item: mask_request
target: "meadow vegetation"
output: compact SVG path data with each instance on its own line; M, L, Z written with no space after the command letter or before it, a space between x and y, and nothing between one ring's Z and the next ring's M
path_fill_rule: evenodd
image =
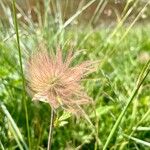
M150 69L150 25L148 21L144 23L136 23L143 13L149 6L149 2L143 4L137 13L131 21L126 22L127 18L131 15L136 8L134 5L138 6L139 0L131 1L127 1L123 12L119 19L113 23L106 23L93 27L92 23L95 18L101 15L99 12L102 8L104 1L98 1L97 12L95 10L95 17L87 23L83 22L80 26L75 21L83 21L77 18L89 7L97 0L81 1L80 6L73 15L65 22L60 9L60 2L56 0L56 12L55 16L50 16L50 9L47 4L54 2L47 0L45 3L45 10L43 16L37 11L38 20L35 22L19 8L16 16L15 7L15 2L10 4L15 9L10 9L7 5L1 2L2 7L6 12L6 20L0 22L0 149L5 150L21 149L40 150L46 149L50 122L50 105L40 102L33 102L26 91L26 82L24 78L25 71L24 70L27 58L38 49L38 45L42 42L44 42L49 52L55 52L58 47L62 48L64 57L71 48L77 56L72 64L77 64L86 60L99 61L96 71L82 80L82 84L90 97L92 97L94 103L83 107L86 113L85 117L78 117L59 110L55 119L52 143L52 149L57 150L77 150L81 149L86 150L99 150L103 149L120 150L150 150L150 77L149 73ZM26 18L26 21L22 21L19 16ZM66 1L66 8L68 5L67 0ZM89 118L92 123L89 123Z

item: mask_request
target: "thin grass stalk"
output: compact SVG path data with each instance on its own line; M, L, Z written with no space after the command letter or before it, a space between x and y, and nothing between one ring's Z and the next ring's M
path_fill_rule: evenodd
M94 146L94 150L97 150L99 145L100 148L100 146L98 140L99 138L98 137L99 133L98 135L99 131L99 120L96 110L96 105L93 101L93 109L95 117L95 123L96 121L95 126L95 130L96 134L95 132L96 136L95 135L96 140ZM101 145L103 144L101 143L100 143Z
M63 18L62 14L63 16L62 12L61 7L62 2L61 2L57 0L56 0L56 4L57 14L59 26L59 29L61 29L63 25L63 19L62 16ZM64 30L62 30L60 35L59 38L59 43L60 45L64 43Z
M145 119L150 115L150 109L149 109L138 123L134 126L134 130L131 132L129 136L132 136L138 127L144 120Z
M80 45L81 47L87 39L92 35L93 31L91 30L92 31L88 31L90 32L86 34L78 45L77 48L78 49L80 49Z
M32 26L32 33L34 28L34 23L33 22L29 17L23 10L20 5L19 6L16 2L15 4L16 8L26 21L27 21L28 25L24 23L21 24L25 26L23 27L27 27L26 28L30 25L31 28ZM9 0L10 3L13 1ZM27 0L26 0L26 4L27 2ZM28 5L29 5L29 4L28 3ZM30 28L30 30L31 30L31 29Z
M84 11L93 4L96 0L92 0L90 1L80 9L72 16L60 27L62 28L59 28L59 29L55 35L51 42L54 42L52 41L56 40L57 37L62 31L64 29L74 20Z
M20 42L18 28L18 24L16 12L16 4L15 6L16 1L14 0L13 1L13 13L14 21L16 36L18 50L19 58L20 68L22 80L23 91L22 94L22 99L25 111L26 125L28 137L29 148L31 148L30 139L29 125L28 118L28 113L26 101L26 93L25 84L25 80L23 70L22 58L21 53Z
M62 27L62 29L60 31L66 27L77 17L85 10L95 2L97 0L93 0L91 1L84 6L79 10L71 17L66 21Z
M134 3L134 4L127 12L122 18L111 34L108 36L106 41L109 42L107 41L111 41L110 40L119 30L122 26L124 22L125 22L127 18L131 13L132 12L134 7L135 7L139 0L136 0ZM125 37L124 35L128 35L126 34L130 31L128 30L128 32L124 34L123 33L123 38L120 39L122 40L119 40L115 47L109 51L105 51L109 54L107 55L105 55L105 56L102 63L101 62L101 67L103 65L108 58L109 57L114 53L116 49L115 49ZM141 14L141 11L143 11L143 8L139 13L138 15L139 16L135 18L133 22L135 22L133 23L131 23L131 24L128 29L131 28L129 29L131 29L134 24L136 22L140 15L139 14ZM101 47L97 47L95 50L99 49ZM102 48L101 51L104 51L105 48Z
M128 0L127 1L122 13L121 14L121 18L125 15L127 10L128 10L129 6L129 5L131 2L132 1Z
M97 129L93 124L89 117L82 108L78 105L79 108L87 122L88 124L89 122L89 124L93 130L95 138L96 138L96 142L98 145L99 146L103 145L102 144L102 143L99 138L98 136Z
M103 3L97 13L93 20L93 24L94 22L96 24L100 18L99 18L102 13L104 10L108 2L109 1L103 1Z
M35 11L37 15L38 26L39 26L42 30L44 26L43 25L43 18L42 14L40 1L37 1L36 5L35 9L36 7Z
M143 12L144 12L146 8L150 3L150 1L148 2L147 2L143 8L141 10L134 20L131 24L127 29L126 31L120 40L119 44L123 39L124 39L130 30L139 18Z
M132 127L134 124L137 116L135 115L137 115L139 102L138 100L134 100L133 103L132 107L131 120L129 124L129 129L132 129ZM137 94L137 96L138 96L138 95Z
M103 2L103 0L100 0L94 12L92 17L89 22L90 25L93 21L101 6Z
M149 64L150 66L150 59L145 66L144 68L144 72L143 69L141 73L139 76L139 78L141 78L141 74L144 74L142 75L144 76L139 83L138 81L138 84L136 84L135 88L134 88L132 93L128 100L126 105L123 110L120 114L111 131L109 135L103 148L103 150L106 150L108 146L108 145L110 142L113 136L121 122L121 121L123 118L130 104L133 100L142 84L146 78L150 71ZM140 79L136 80L139 81L139 80Z
M65 2L65 6L64 7L62 16L66 16L68 13L69 0L66 0Z
M121 27L123 24L127 19L129 15L130 15L137 4L139 0L136 0L131 8L128 10L126 14L125 13L123 17L122 15L122 18L112 33L108 36L107 41L109 41L117 32Z
M24 140L20 131L12 117L6 107L3 103L0 103L0 106L3 112L7 118L9 122L10 128L15 138L17 143L19 144L17 145L21 148L19 149L24 149L21 147L23 147L23 145L25 150L28 150L28 148Z
M5 149L0 139L0 146L2 150L6 150Z
M105 62L105 60L106 62L108 58L112 56L115 52L116 51L116 47L122 42L129 32L133 26L136 22L147 7L150 3L150 1L148 2L147 2L143 8L141 10L133 21L130 25L126 30L125 32L117 43L113 48L114 49L110 49L108 52L107 50L104 58L102 63L101 61L101 67ZM100 50L102 51L105 49Z
M52 107L51 109L51 114L50 121L49 134L48 139L47 150L51 150L52 140L53 135L54 123L54 111Z
M51 13L50 4L51 0L46 0L44 4L45 9L44 14L44 26L45 28L48 24L48 13Z
M150 131L150 127L146 127L140 126L136 128L134 126L132 130L135 131Z
M18 138L18 137L15 132L10 123L11 122L8 122L9 130L14 136L15 139L20 150L24 150L23 146Z
M38 150L40 144L42 139L43 131L42 133L43 129L43 124L41 124L41 127L39 132L39 136L37 141L36 148Z

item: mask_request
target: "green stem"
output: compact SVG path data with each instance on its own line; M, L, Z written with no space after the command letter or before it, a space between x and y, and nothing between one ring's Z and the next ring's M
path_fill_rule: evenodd
M138 83L135 87L131 95L128 100L126 105L123 110L120 114L111 131L103 148L103 150L106 150L107 147L110 142L110 141L117 129L121 122L121 121L125 114L127 110L127 109L132 101L136 95L139 89L146 78L150 71L149 65L150 63L150 59L144 68L139 76L140 79L142 74L143 75L145 76L141 79L140 83L138 78L138 80L137 84Z
M18 24L16 12L16 4L15 0L13 0L13 13L14 21L16 36L18 50L19 58L20 67L22 80L23 91L22 94L22 98L25 111L26 123L28 138L29 147L31 150L30 137L29 126L28 117L28 113L26 101L26 93L25 84L25 80L23 70L21 51L20 44L19 35L18 28Z
M51 108L51 112L50 123L49 132L48 141L47 150L51 150L52 138L54 125L54 112L53 108Z

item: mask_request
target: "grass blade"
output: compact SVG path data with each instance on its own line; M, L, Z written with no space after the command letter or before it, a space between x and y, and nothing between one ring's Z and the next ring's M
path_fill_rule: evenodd
M130 104L133 100L142 84L146 78L150 71L150 59L145 66L144 69L144 71L143 69L140 75L139 74L138 84L136 84L135 88L134 88L132 93L128 100L126 105L123 110L120 114L111 131L104 146L103 150L107 150L106 149L110 141L117 129L121 122L121 121L125 114ZM141 74L144 76L142 79ZM140 78L140 83L139 81Z
M136 130L137 130L139 125L148 117L150 113L150 109L149 109L138 123L134 126L133 130L130 134L131 137Z
M140 127L135 128L137 127L132 128L134 129L132 130L141 131L150 131L150 127L142 127L138 126Z
M131 136L129 136L125 134L124 135L124 136L140 144L150 147L150 143L139 139Z
M5 149L1 141L0 142L0 146L2 150L6 150Z
M13 9L14 21L16 36L18 50L19 58L20 67L22 80L23 91L22 94L23 103L25 111L26 123L27 130L28 136L29 148L30 146L30 136L29 129L28 114L26 101L26 97L25 82L23 70L22 61L21 51L20 44L19 35L18 28L18 24L16 12L15 0L13 0Z
M61 29L61 30L68 26L73 20L77 17L85 10L95 2L97 0L91 0L93 1L89 1L89 3L88 3L79 10L71 17L65 22Z
M28 149L27 146L27 145L24 140L21 133L20 132L20 131L12 117L4 104L1 103L0 106L2 109L2 110L8 119L10 124L11 130L15 138L17 143L19 144L17 145L21 148L19 149L23 149L22 144L26 150Z
M90 1L84 6L80 9L72 16L63 24L54 37L52 41L56 39L57 37L62 31L64 29L75 19L85 10L95 2L97 0L92 0Z

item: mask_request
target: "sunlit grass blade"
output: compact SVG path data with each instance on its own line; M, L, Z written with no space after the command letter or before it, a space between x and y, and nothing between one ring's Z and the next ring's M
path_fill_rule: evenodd
M5 114L9 121L10 125L11 132L12 132L15 138L17 143L19 144L17 145L21 148L20 149L24 150L24 149L28 150L27 144L25 142L21 133L20 132L20 131L12 117L4 104L0 103L0 106L4 114Z
M115 123L110 133L104 146L103 150L106 150L113 136L120 124L122 119L123 119L124 116L130 104L133 100L142 84L148 75L150 71L150 59L144 67L144 71L143 69L140 75L139 75L139 79L136 81L141 81L136 83L139 83L137 84L136 84L135 88L134 88L132 93L128 100L127 99L127 103L126 105L123 109ZM141 76L142 73L143 76Z
M137 127L133 127L133 130L140 131L150 131L150 127L142 127L138 126L140 127L135 128Z
M129 136L125 134L124 135L125 137L134 141L137 143L142 144L142 145L150 147L150 143L137 138L130 136Z
M5 149L0 139L0 146L2 150L6 150Z
M21 54L20 41L19 37L18 24L16 12L15 0L13 0L13 9L14 23L16 35L17 44L19 57L20 68L21 72L22 82L23 89L22 93L22 97L23 103L22 101L25 110L26 124L28 136L29 148L30 146L30 137L29 126L28 117L28 113L26 101L26 95L25 80L23 70L22 58Z
M131 2L133 2L131 0L127 0L122 13L121 16L121 18L125 15L127 10L128 10L129 7ZM132 6L131 8L133 8ZM137 2L138 2L138 1L137 0Z

